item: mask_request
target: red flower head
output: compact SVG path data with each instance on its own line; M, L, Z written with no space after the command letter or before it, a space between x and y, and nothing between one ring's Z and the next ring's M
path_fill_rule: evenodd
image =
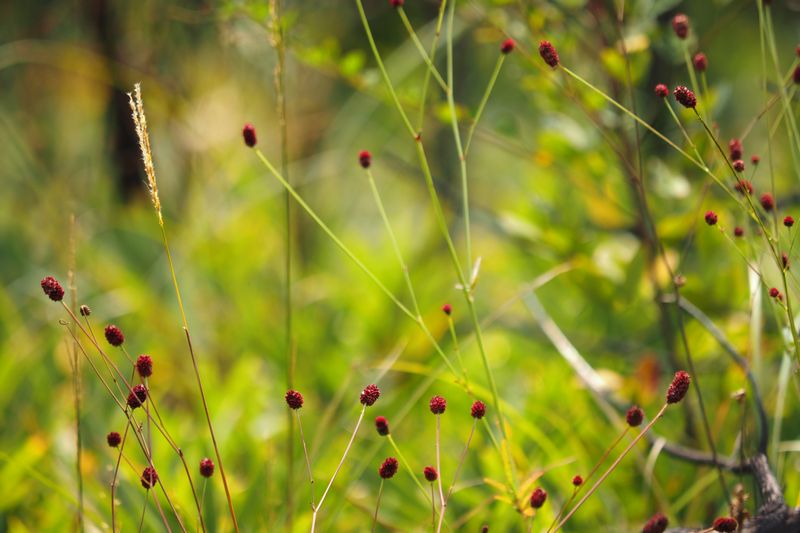
M666 529L668 525L668 520L662 513L657 513L651 517L643 527L642 533L663 533Z
M557 52L554 46L550 42L546 40L541 40L539 47L539 51L540 55L547 65L554 68L559 65L559 57Z
M110 432L107 436L107 442L109 446L115 448L119 446L121 442L121 435L117 432Z
M716 224L718 220L718 216L712 211L707 211L704 218L705 218L705 222L710 226L712 226Z
M377 431L380 436L385 436L389 435L390 431L387 419L383 416L379 416L375 418L375 426Z
M360 396L360 401L363 405L367 406L371 406L377 401L380 396L380 389L374 384L370 384L363 390Z
M547 498L547 493L544 489L540 488L536 488L532 493L530 499L530 504L532 508L537 509L541 508L545 502Z
M481 533L489 533L489 528L488 524L483 524L480 530Z
M209 478L213 475L215 467L213 461L209 458L202 458L199 464L199 468L200 474L204 477Z
M138 373L143 379L152 375L153 362L151 356L142 354L138 357L135 365Z
M793 72L793 80L795 84L800 84L800 65L798 65Z
M147 466L144 470L140 479L141 484L145 489L149 489L153 487L159 479L156 471L153 467Z
M41 280L40 284L43 291L52 301L61 301L64 295L64 291L62 287L58 281L51 276L47 276Z
M285 400L288 406L292 409L296 410L302 408L304 401L304 399L301 393L295 390L288 390L285 395Z
M782 263L784 270L788 270L789 268L789 259L788 254L784 252L781 257Z
M693 64L696 70L700 72L703 72L707 70L708 63L706 55L701 52L696 54L693 58Z
M673 94L677 102L687 108L696 108L696 98L694 94L691 90L684 86L678 86L674 89Z
M758 165L760 161L760 157L757 155L755 154L751 156L751 163L755 166L757 166Z
M84 304L80 306L79 311L81 315L82 316L86 317L91 315L91 310L89 306Z
M141 384L136 384L132 389L127 399L127 405L133 409L140 407L146 400L148 395L148 392L145 386Z
M668 405L680 402L685 396L689 388L691 381L690 375L684 371L676 372L673 380L668 389L666 397Z
M734 187L736 191L744 195L746 192L748 195L752 195L754 189L752 184L749 180L739 179Z
M379 474L381 478L385 479L389 479L393 477L397 472L398 468L398 462L396 458L392 457L388 457L379 467Z
M429 405L430 411L434 414L438 415L444 413L446 409L446 400L442 397L437 395L431 398Z
M733 138L729 142L729 151L731 160L742 159L743 149L742 142L738 139Z
M583 482L583 478L579 475L575 475L572 480L572 484L576 487L582 486Z
M765 211L771 211L775 206L774 197L769 193L764 193L760 198L760 202Z
M105 337L109 344L113 346L117 347L123 344L124 340L124 336L121 330L115 325L107 325L104 331Z
M679 13L674 16L672 20L673 29L678 38L683 39L687 37L689 29L689 20L687 16L683 13Z
M358 155L359 162L362 167L366 169L370 167L371 163L371 153L366 150L362 150Z
M471 416L476 419L481 419L485 416L486 408L485 404L480 401L475 401L471 407Z
M734 235L737 237L742 237L744 234L744 230L742 227L736 226L734 229Z
M404 4L404 0L389 0L390 5L397 8L402 7Z
M664 84L657 84L655 87L654 91L657 97L664 98L668 97L669 91L668 87Z
M738 528L738 524L737 520L731 517L720 517L715 519L712 526L714 531L727 533L731 532L735 532Z
M426 466L423 471L425 479L429 482L435 482L438 478L438 473L436 469L432 466Z
M774 287L772 287L771 289L770 287L769 293L770 297L775 298L779 297L780 295L780 293L778 289Z
M735 171L738 172L743 172L745 168L745 164L743 163L745 162L740 159L738 159L733 161L732 165Z
M633 406L626 412L626 418L627 424L631 427L636 427L640 425L643 420L644 414L641 408L637 406Z
M251 148L255 146L257 142L256 131L254 126L250 123L246 123L243 128L242 132L244 141L247 146Z
M442 306L442 310L446 315L450 316L452 312L452 305L448 303Z
M515 42L513 39L509 38L505 40L504 40L502 44L500 49L503 54L508 54L512 52L514 50L515 46Z
M787 215L783 220L783 223L785 227L790 228L794 225L794 220L792 216Z

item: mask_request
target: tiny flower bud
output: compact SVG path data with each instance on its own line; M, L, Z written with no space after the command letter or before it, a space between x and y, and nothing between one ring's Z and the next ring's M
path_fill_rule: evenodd
M213 462L210 458L203 458L199 464L199 470L201 475L206 478L209 478L214 474L215 466Z
M530 499L530 504L532 508L537 509L541 508L545 502L547 498L547 493L544 489L540 488L536 488L532 493Z
M40 284L43 291L52 301L61 301L64 295L64 291L62 287L58 281L51 276L47 276L41 280Z
M741 159L743 154L743 148L742 144L740 140L734 138L729 141L729 145L730 159L732 160Z
M668 519L662 513L657 513L649 519L642 529L642 533L663 533L666 529L668 525Z
M122 440L120 434L117 432L111 432L107 434L107 440L108 446L115 448L119 446Z
M444 413L446 409L446 400L442 397L437 395L431 398L429 405L430 411L434 414L438 415Z
M575 475L572 480L572 484L576 487L582 486L583 482L583 478L579 475Z
M793 72L793 80L795 84L800 84L800 65L798 65Z
M757 166L758 165L760 161L760 157L759 156L754 154L754 155L751 156L751 163L755 166Z
M140 355L137 359L135 364L138 374L143 378L151 376L152 372L153 362L151 357L147 355Z
M738 160L733 161L732 165L735 171L738 172L743 172L745 168L745 164L744 163L741 159L736 159Z
M489 533L489 528L488 524L483 524L480 530L481 533Z
M471 407L471 416L476 419L480 419L484 417L486 411L486 407L484 403L480 401L475 401Z
M689 29L689 20L687 16L683 13L679 13L673 17L672 22L673 29L677 37L681 39L685 39L687 37Z
M559 65L559 57L557 52L553 45L547 40L540 41L539 50L540 55L547 65L554 68Z
M377 431L380 436L387 436L390 432L388 422L386 418L382 416L375 417L375 426Z
M794 220L792 216L787 215L783 220L783 225L788 228L791 228L794 224Z
M423 471L425 479L429 482L435 482L438 478L438 472L434 467L430 466L426 466Z
M729 533L735 532L738 528L738 523L736 519L731 517L721 517L714 520L713 525L713 530L718 532Z
M690 386L691 378L687 372L683 371L677 371L673 380L668 389L666 398L668 404L672 404L680 402L685 396Z
M744 195L745 193L749 195L753 195L753 185L749 180L739 179L734 187L737 192Z
M304 399L301 393L295 390L290 389L286 392L285 396L285 400L287 404L291 409L296 410L302 408L304 401Z
M359 152L358 156L360 165L365 169L370 167L371 163L371 155L369 151L365 150Z
M398 8L403 6L404 4L404 0L389 0L390 5L393 7Z
M127 400L127 404L131 409L135 409L139 407L147 400L148 392L145 386L141 384L136 384L132 389L128 396Z
M677 102L687 108L695 108L697 103L696 98L694 94L691 90L684 86L678 86L674 89L673 94Z
M784 271L789 269L789 259L788 254L784 252L781 257L783 267Z
M515 42L513 39L509 38L505 40L504 40L502 44L500 49L502 54L508 54L512 52L514 50L515 46Z
M82 316L86 317L91 315L91 310L89 306L84 304L80 306L79 311L81 315Z
M774 197L769 193L764 193L760 198L760 202L762 207L767 211L771 211L775 206Z
M158 480L158 475L156 471L153 467L148 466L144 470L141 477L140 481L143 488L148 489L152 488Z
M718 220L718 216L712 211L707 211L704 218L705 218L706 223L710 226L712 226L716 224Z
M708 63L706 55L701 52L696 54L693 59L693 64L695 68L698 72L703 72L707 70Z
M779 298L780 296L780 292L777 288L773 287L769 289L769 296L773 298Z
M104 332L107 342L113 346L117 347L123 344L124 340L124 336L121 330L115 325L109 325L105 328Z
M744 234L744 230L742 227L736 226L734 229L734 235L737 237L742 237Z
M442 310L446 315L450 316L452 312L452 305L448 303L442 306Z
M631 427L637 427L642 423L644 414L641 408L637 406L633 406L626 412L626 418L627 424Z
M255 146L257 142L256 131L254 126L250 123L246 123L243 128L242 132L244 141L247 146L251 148Z
M657 97L664 98L668 97L669 91L668 87L664 84L657 84L655 87L654 91Z
M380 389L374 384L370 384L363 390L360 396L360 401L363 405L367 406L371 406L377 401L380 396Z
M385 479L389 479L393 477L397 472L398 468L398 462L396 458L392 457L388 457L379 467L379 474L381 478Z

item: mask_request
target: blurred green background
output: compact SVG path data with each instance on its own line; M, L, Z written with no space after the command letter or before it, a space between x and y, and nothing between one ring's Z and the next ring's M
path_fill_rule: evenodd
M64 310L42 296L38 280L52 274L66 285L73 238L78 301L90 305L96 332L110 322L122 327L131 354L148 353L156 362L151 391L191 466L212 454L155 214L149 201L125 93L141 81L165 221L215 426L243 532L292 529L307 531L311 519L302 453L295 433L292 481L287 481L286 353L283 190L240 139L243 122L256 124L260 148L277 165L281 158L268 1L11 1L0 4L0 478L0 531L68 531L76 528L75 419ZM529 284L550 273L535 293L549 316L602 377L621 406L638 402L650 416L659 408L675 365L686 366L673 306L658 303L671 281L642 225L626 164L636 163L633 123L596 95L540 62L536 50L540 38L555 42L564 64L628 105L626 70L610 1L458 1L454 30L455 96L463 132L467 131L507 34L519 43L506 62L479 125L469 160L473 253L483 259L475 300L510 427L512 450L520 475L549 490L550 498L533 523L543 532L572 490L571 477L586 474L619 432L544 334L532 311ZM393 292L408 302L403 278L357 159L358 150L371 150L375 175L410 270L425 320L446 350L453 350L441 304L450 301L470 377L484 393L486 382L464 303L419 170L414 148L383 85L352 1L284 1L289 171L303 197ZM365 531L371 522L381 460L394 452L371 428L374 415L387 416L395 439L417 472L434 461L434 421L426 402L437 393L450 402L442 419L444 480L450 480L470 427L470 397L456 384L419 330L295 207L293 307L297 358L294 386L306 396L302 416L319 495L336 465L358 414L358 393L373 381L385 392L367 420L320 516L321 531ZM771 457L790 504L798 498L798 396L795 381L778 378L783 355L782 314L758 292L753 298L746 265L730 243L702 223L702 212L714 208L723 227L746 226L745 254L766 266L754 228L724 193L652 134L641 134L646 194L668 257L686 281L683 294L711 317L754 365L773 431L782 422ZM721 140L739 136L764 106L757 8L752 0L694 2L635 0L626 3L624 26L638 114L683 147L681 134L651 90L656 83L689 84L682 50L669 25L672 14L682 10L691 17L690 49L709 56L708 97ZM566 531L636 531L657 510L686 525L705 525L727 507L711 469L683 463L641 444L568 524ZM116 455L105 444L106 432L124 429L124 419L90 369L81 361L85 526L90 532L110 529L109 484ZM465 530L522 531L527 525L508 504L495 499L504 474L497 454L480 426L448 510L448 527ZM718 449L725 455L735 449L743 410L730 394L747 385L744 376L701 325L684 319ZM422 137L458 251L464 250L459 171L444 95L432 84ZM415 118L425 69L398 16L385 0L365 0L367 15L405 109ZM797 182L784 129L769 144L763 119L745 141L745 157L757 152L774 176L781 215L797 207ZM380 527L397 532L429 529L430 509L402 471L384 489ZM800 3L776 1L772 8L782 72L789 70L800 35ZM154 462L190 527L193 505L180 463L168 447L156 440ZM696 396L690 395L687 408L671 408L655 430L675 442L707 449L706 440L687 423L687 411L698 417ZM135 531L145 497L135 470L122 466L118 496L122 531ZM216 474L205 491L208 530L231 531L222 484ZM426 47L431 45L439 2L408 0L405 10ZM680 115L702 152L724 174L721 161L689 113ZM744 449L752 452L756 425L748 406ZM151 504L145 515L145 531L164 527ZM763 169L752 179L758 191L770 187L770 173ZM145 466L140 451L126 448L134 465ZM785 411L776 411L779 390L786 391ZM444 73L444 48L436 62Z

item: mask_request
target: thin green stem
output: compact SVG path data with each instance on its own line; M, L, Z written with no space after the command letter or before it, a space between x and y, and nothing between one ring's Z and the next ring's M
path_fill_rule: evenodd
M376 506L373 519L371 530L374 533L376 529L377 523L379 508L384 487L385 480L382 477L380 484L378 493L376 501Z
M475 117L468 132L464 152L464 158L467 158L473 137L478 124L495 85L506 58L506 54L500 54L496 63L488 84L476 111Z
M397 10L405 28L423 60L426 64L431 74L445 93L449 92L448 84L444 81L438 71L433 64L431 59L426 52L422 44L419 40L402 6L399 6Z
M313 476L310 460L300 418L299 410L294 410L301 440L307 469L307 474L310 482L311 502L311 508L314 510L315 506L314 490L315 482Z
M675 112L672 106L669 102L667 98L663 99L665 105L674 121L677 125L682 133L687 142L692 148L699 161L703 161L703 159L694 143Z
M463 377L465 384L466 389L468 393L470 392L469 381L467 372L465 367L463 361L460 348L457 337L453 319L449 314L447 317L448 322L448 326L456 355Z
M440 516L437 528L437 533L441 531L442 524L447 503L447 501L444 495L442 481L443 473L441 468L440 453L441 428L440 427L441 415L436 413L435 447L436 463L436 467L438 474L438 488L440 500Z
M405 465L404 469L413 480L424 496L429 499L427 492L421 482L415 474L412 468L411 463L406 460L392 436L390 433L387 437L388 441L394 450L400 460L401 463Z
M430 69L426 69L425 75L422 88L418 121L418 132L423 130L426 107L426 103L431 75ZM431 47L430 56L430 60L432 65L438 48L447 0L442 0L440 4L437 20L434 39Z
M451 497L453 491L466 458L472 438L474 434L477 423L477 419L473 419L473 423L467 440L464 449L461 454L453 479L446 496L441 506L440 512L439 523L437 530L440 531L444 520L447 504ZM441 472L439 472L439 480L441 480Z

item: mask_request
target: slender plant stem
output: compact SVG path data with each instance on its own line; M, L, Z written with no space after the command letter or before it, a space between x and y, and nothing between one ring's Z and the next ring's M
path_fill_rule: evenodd
M674 121L677 125L682 133L688 144L691 146L697 157L698 161L703 161L703 159L694 143L675 112L673 108L666 97L663 100L665 105Z
M426 68L421 94L420 105L417 130L421 132L423 130L427 98L431 75L431 70ZM434 39L429 53L431 64L433 63L438 46L442 28L447 0L441 0L436 26Z
M444 81L425 50L422 44L419 40L402 6L399 6L397 10L400 17L411 39L418 51L421 57L426 64L431 75L432 75L444 92L449 92L448 84Z
M405 467L404 469L413 480L427 500L428 497L427 492L421 482L415 474L410 462L404 457L398 446L396 442L393 438L391 434L387 435L387 439L397 455L400 461Z
M376 529L379 509L380 504L384 486L385 481L382 477L380 484L378 493L376 501L376 506L373 519L371 530L374 533Z
M129 424L126 424L121 441L118 455L114 470L110 487L111 491L111 527L112 533L116 533L116 510L115 495L118 478L119 468L123 453L129 428Z
M464 449L461 454L453 479L453 481L449 488L446 496L441 506L439 520L439 524L436 531L441 531L442 525L444 520L447 502L449 501L458 479L459 475L464 464L477 423L477 419L473 419L473 423L467 440ZM438 476L441 483L441 471Z
M312 533L315 531L316 523L319 511L343 464L351 448L363 419L366 409L366 405L363 405L358 420L346 448L335 471L328 484L319 502L313 511L311 531Z
M442 481L443 473L441 468L440 453L440 425L441 415L436 413L435 449L436 457L436 466L438 474L438 488L440 500L440 515L437 527L437 533L441 531L442 524L447 502L447 501L444 495Z
M466 389L469 394L470 390L468 375L465 367L463 361L460 348L457 337L454 322L451 315L447 314L448 326L456 355L463 376Z
M476 111L475 117L469 129L466 140L464 151L464 159L468 156L475 131L495 85L507 55L501 53L498 58L488 84Z
M310 484L311 498L311 506L313 510L315 508L314 487L314 480L309 456L300 418L299 410L294 410L303 448L304 455Z
M587 492L584 496L573 508L556 526L552 531L557 532L582 505L599 487L602 483L618 465L627 454L645 435L659 418L660 420L669 404L664 404L657 414L631 442L606 471L601 476L598 480Z

